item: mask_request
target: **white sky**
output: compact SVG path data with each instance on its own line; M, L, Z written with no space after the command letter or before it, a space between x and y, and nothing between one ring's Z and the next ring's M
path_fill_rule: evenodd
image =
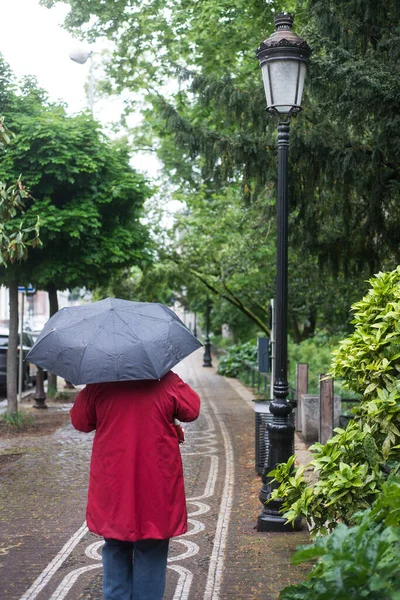
M69 53L73 49L84 45L75 39L59 25L68 11L68 6L60 5L50 10L40 6L38 0L0 0L1 8L2 25L0 39L0 50L16 75L20 78L24 75L35 75L38 79L40 86L47 90L52 100L62 99L67 102L71 112L79 111L87 107L84 86L89 74L89 64L81 65L69 60Z
M2 23L0 38L0 51L18 78L27 75L33 75L37 77L40 86L48 92L51 100L62 100L68 104L68 111L72 113L88 108L88 100L85 93L85 86L89 81L90 60L83 65L73 62L69 57L71 50L78 49L100 51L106 46L106 42L99 42L91 47L74 38L60 26L69 9L68 5L61 4L50 10L40 6L38 0L0 0L0 12ZM121 109L117 99L106 101L102 100L94 104L94 116L104 123L118 120ZM159 165L153 156L137 155L132 160L132 166L150 176L157 178Z

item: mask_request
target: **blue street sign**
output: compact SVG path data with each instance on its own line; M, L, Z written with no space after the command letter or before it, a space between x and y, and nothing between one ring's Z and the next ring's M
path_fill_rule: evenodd
M270 372L270 342L269 338L263 337L258 337L257 339L258 345L257 343L258 357L258 369L260 373L266 373Z
M37 291L36 290L32 285L33 284L29 284L28 287L20 286L18 286L18 290L19 292L23 292L29 294L33 294Z

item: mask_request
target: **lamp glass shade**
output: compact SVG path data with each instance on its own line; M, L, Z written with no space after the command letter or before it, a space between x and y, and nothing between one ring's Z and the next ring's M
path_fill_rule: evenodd
M90 56L92 52L79 49L75 49L70 52L69 57L70 59L79 64L85 64Z
M290 112L295 108L300 108L306 72L306 62L301 60L289 59L266 60L262 65L262 73L267 103L267 109L274 108L278 113L286 114Z

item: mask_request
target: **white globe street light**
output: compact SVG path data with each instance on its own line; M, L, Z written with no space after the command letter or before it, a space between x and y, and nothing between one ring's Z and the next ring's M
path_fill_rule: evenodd
M70 59L75 62L82 65L86 63L90 58L90 64L89 75L90 73L89 82L89 108L93 115L94 101L94 74L93 55L93 51L89 51L81 49L72 49L69 55Z

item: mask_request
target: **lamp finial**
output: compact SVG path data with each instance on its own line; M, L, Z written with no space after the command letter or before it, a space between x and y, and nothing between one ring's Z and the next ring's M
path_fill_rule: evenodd
M276 29L277 30L287 29L291 30L294 20L294 14L285 12L281 12L274 16L274 21Z

